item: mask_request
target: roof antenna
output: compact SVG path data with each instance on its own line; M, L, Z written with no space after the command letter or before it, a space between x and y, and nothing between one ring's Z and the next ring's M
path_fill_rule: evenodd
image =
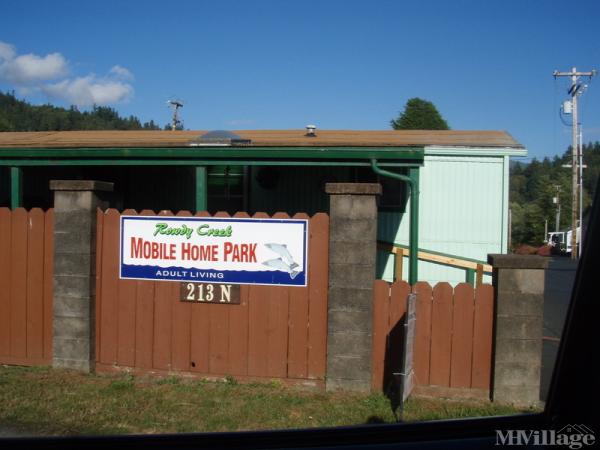
M171 124L171 130L174 131L176 130L178 125L182 124L181 120L179 120L178 115L178 110L184 106L182 101L180 100L168 100L167 103L173 110L173 114Z

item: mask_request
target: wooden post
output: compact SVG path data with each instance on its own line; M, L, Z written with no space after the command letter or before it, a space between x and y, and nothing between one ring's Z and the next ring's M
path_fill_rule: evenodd
M403 260L405 252L404 248L400 248L394 247L394 251L395 259L394 257L395 265L395 276L394 281L401 281L403 278Z
M476 275L476 285L474 286L479 287L483 282L483 265L481 264L477 264Z

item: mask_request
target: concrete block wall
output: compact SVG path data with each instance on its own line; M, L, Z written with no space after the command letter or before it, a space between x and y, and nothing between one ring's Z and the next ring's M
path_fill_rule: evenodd
M96 239L96 211L98 207L107 207L106 203L100 199L99 193L113 190L112 182L78 181L51 181L50 189L54 191L54 274L53 285L54 289L53 310L53 366L73 369L88 372L93 371L95 362L95 341Z
M325 190L330 196L329 280L326 390L344 389L365 392L371 391L372 320L373 286L376 273L376 250L377 216L376 196L381 194L381 186L377 184L355 183L328 183Z
M508 255L489 255L488 261L494 267L493 278L496 301L495 313L494 364L492 397L495 402L526 406L536 406L540 404L540 389L542 354L543 311L544 305L545 272L548 262L548 258L536 256Z

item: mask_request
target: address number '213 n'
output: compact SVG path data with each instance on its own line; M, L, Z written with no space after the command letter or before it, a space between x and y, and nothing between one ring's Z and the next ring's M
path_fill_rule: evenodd
M194 283L181 283L180 298L181 301L190 302L222 304L240 304L240 285L224 284Z

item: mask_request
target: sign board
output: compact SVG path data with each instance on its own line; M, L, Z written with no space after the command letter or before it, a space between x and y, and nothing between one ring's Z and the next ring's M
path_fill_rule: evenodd
M125 216L120 217L120 278L128 279L183 281L202 283L307 286L307 253L308 221L299 219L208 218L198 217Z
M231 284L194 283L190 282L182 282L180 290L180 301L185 302L215 304L240 304L240 286Z

